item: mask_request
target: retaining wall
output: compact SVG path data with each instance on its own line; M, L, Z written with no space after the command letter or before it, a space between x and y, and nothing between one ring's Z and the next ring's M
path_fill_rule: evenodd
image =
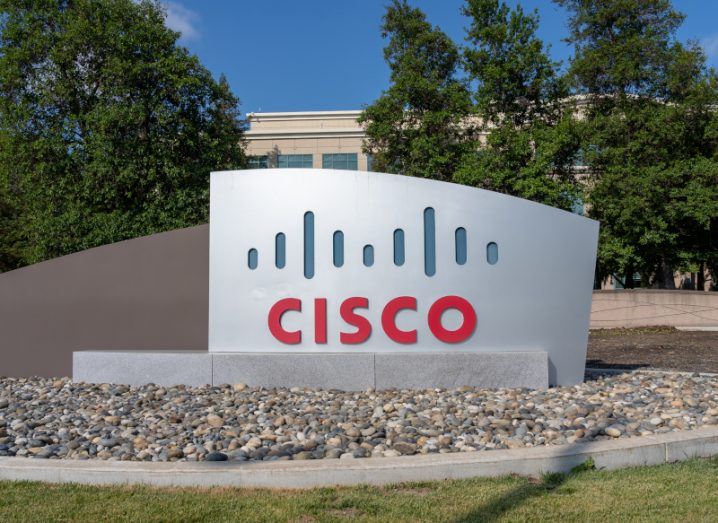
M594 291L590 324L590 328L608 328L646 326L709 327L718 326L718 292L687 291L679 290L642 290L631 290Z

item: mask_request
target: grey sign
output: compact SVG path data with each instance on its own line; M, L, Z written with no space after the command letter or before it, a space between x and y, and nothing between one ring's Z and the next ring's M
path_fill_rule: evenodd
M443 182L378 173L309 169L268 169L211 173L209 352L330 353L452 353L545 351L549 357L549 381L557 385L581 382L583 376L599 223L578 215L506 195Z

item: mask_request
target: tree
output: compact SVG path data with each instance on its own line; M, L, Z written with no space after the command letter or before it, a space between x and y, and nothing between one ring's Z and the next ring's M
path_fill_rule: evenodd
M164 26L165 15L158 1L108 0L0 0L0 130L8 136L0 158L0 169L14 192L13 199L22 202L20 222L27 240L22 247L23 262L33 262L119 240L205 222L208 216L208 183L210 170L244 166L242 122L238 118L237 101L224 78L216 82L195 56L176 44L179 34Z
M668 288L673 287L673 269L698 270L715 262L717 252L716 231L718 224L718 168L717 113L718 93L715 72L706 69L704 53L697 45L684 45L677 41L675 33L684 18L665 0L555 0L569 11L570 42L575 45L575 55L570 65L569 73L578 92L586 97L588 105L581 132L584 152L591 171L589 206L591 216L602 222L599 252L600 275L621 274L631 286L634 273L639 272L644 284Z
M19 218L19 211L16 203L12 197L12 192L7 183L7 176L3 176L0 172L0 272L11 270L19 267L21 263L20 246L20 238L21 230L18 226ZM4 141L1 133L0 136L0 151L4 149Z
M550 59L541 40L536 35L539 21L537 11L527 15L519 5L513 9L498 0L468 0L462 12L471 20L467 32L467 45L463 51L465 67L474 90L475 111L486 141L466 154L455 178L459 182L525 198L567 209L574 207L579 198L580 188L575 179L573 164L578 148L573 115L574 107L566 97L568 92L557 71L558 65Z
M460 55L456 46L446 34L426 21L425 15L418 9L410 7L405 0L394 0L383 17L382 37L390 39L383 54L391 70L391 86L371 105L364 110L359 121L365 125L367 137L364 146L365 152L373 155L374 167L381 171L402 173L406 175L451 180L465 151L471 147L471 130L466 125L466 116L470 113L471 103L466 84L457 77L460 65Z

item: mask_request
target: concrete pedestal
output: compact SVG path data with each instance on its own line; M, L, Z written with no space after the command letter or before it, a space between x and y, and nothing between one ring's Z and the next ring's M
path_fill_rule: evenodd
M548 357L546 352L412 353L304 353L300 354L272 353L210 353L206 351L78 351L73 353L73 379L77 381L137 385L152 383L163 385L184 384L194 386L245 383L251 386L274 387L304 387L347 390L402 388L420 389L471 386L491 388L507 387L543 388L548 386Z

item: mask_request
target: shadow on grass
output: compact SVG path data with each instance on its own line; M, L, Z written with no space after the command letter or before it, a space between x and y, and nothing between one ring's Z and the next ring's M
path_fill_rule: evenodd
M588 470L595 470L594 461L590 458L586 462L574 468L568 473L560 473L556 472L543 474L540 478L529 478L528 482L524 483L493 500L473 510L468 514L456 520L456 523L491 522L499 520L502 515L533 498L550 493L560 487L570 479Z

